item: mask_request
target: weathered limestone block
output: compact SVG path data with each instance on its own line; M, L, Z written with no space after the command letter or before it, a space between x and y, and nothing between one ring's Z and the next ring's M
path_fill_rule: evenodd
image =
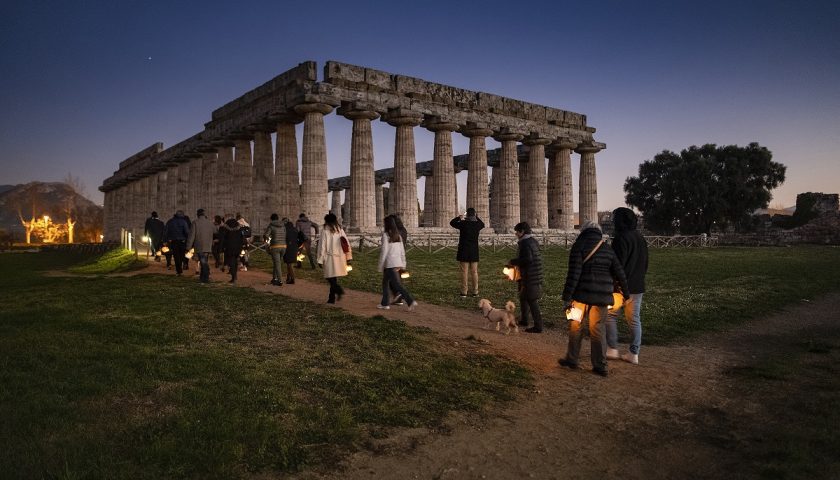
M253 219L253 211L251 193L253 178L252 153L250 140L246 138L239 138L235 140L235 146L233 170L233 203L234 213L239 213L250 223Z
M470 138L466 203L466 207L475 209L478 217L489 224L490 219L487 168L486 137L492 135L492 130L483 125L471 124L461 130L462 134Z
M602 149L598 146L585 144L577 147L575 151L580 154L579 205L579 221L582 226L588 220L598 221L597 202L597 189L595 159L595 154Z
M281 122L276 126L275 193L275 199L277 206L277 212L279 216L295 220L301 211L300 188L295 122Z
M458 129L458 125L454 123L435 121L426 123L425 127L435 133L433 162L434 190L433 203L434 215L432 221L432 226L439 227L444 227L448 225L450 220L457 214L457 196L454 172L454 163L452 151L452 132Z
M248 219L255 232L262 233L268 224L270 215L274 212L276 207L273 200L275 196L272 191L275 183L274 174L274 161L270 133L266 131L254 131L253 160L254 166L253 170L252 197L254 215L252 219Z
M519 221L520 207L519 177L518 170L518 159L516 143L524 137L524 133L505 128L496 133L494 138L502 144L502 152L498 169L499 183L498 224L497 233L510 233Z
M214 197L216 198L217 211L227 219L236 212L233 197L234 176L233 171L234 152L233 145L225 143L218 146L218 154L216 164Z
M550 145L549 154L549 162L547 183L549 222L549 227L569 231L574 228L573 189L571 166L571 151L577 147L577 143L567 138L561 138Z
M353 198L354 211L350 228L356 231L375 231L377 217L375 191L374 168L371 121L379 116L376 112L368 110L352 110L340 108L338 113L353 121L351 144L351 194Z
M390 210L400 216L406 228L414 228L418 227L416 168L414 129L422 120L422 114L406 109L393 109L383 119L396 128L394 163L394 174L390 193L391 205Z
M306 103L295 106L295 112L304 115L304 132L301 168L301 210L312 218L320 218L328 211L327 200L327 154L323 120L323 116L332 111L334 105L323 103Z
M530 147L527 165L528 179L528 188L525 193L525 200L527 204L527 220L532 228L538 228L543 229L548 227L548 211L546 178L545 161L545 145L549 144L550 140L546 138L534 137L530 137L525 140L525 144Z

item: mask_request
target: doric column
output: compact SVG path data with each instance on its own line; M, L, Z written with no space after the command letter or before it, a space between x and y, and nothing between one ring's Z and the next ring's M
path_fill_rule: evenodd
M497 230L499 223L499 215L498 217L499 210L498 206L499 200L499 189L500 181L498 180L499 170L497 166L493 166L491 169L490 194L489 212L490 218L490 226L495 230Z
M549 145L548 153L549 157L547 185L549 227L569 231L574 229L573 186L571 168L571 151L577 147L577 143L567 138L561 138Z
M250 137L240 136L234 140L235 146L233 169L233 199L234 213L240 213L249 223L253 221L253 208L251 194L253 179L252 153L251 146Z
M177 206L177 197L176 192L179 179L179 165L172 165L167 169L166 202L166 211L163 213L159 212L163 220L170 218L180 206Z
M528 212L528 203L525 197L528 191L528 165L527 156L521 159L518 155L518 170L519 200L520 204L519 215L519 221L527 221L530 216Z
M202 151L202 170L201 179L202 199L197 207L204 208L208 217L212 219L214 216L222 213L217 206L214 194L215 190L215 183L214 178L216 170L216 164L217 154L215 149L207 148Z
M579 224L581 225L590 220L598 222L596 172L595 159L595 154L602 149L600 147L592 144L584 144L577 147L575 152L580 154L579 201L579 207L580 213Z
M276 130L275 188L277 207L277 212L281 217L286 217L294 221L301 212L300 185L298 162L298 155L295 124L300 122L295 119L278 123Z
M470 138L466 202L466 208L475 208L477 216L486 222L490 222L490 214L488 188L487 163L486 137L494 133L486 125L468 124L466 128L462 129L461 133Z
M200 207L202 195L201 193L202 185L202 158L198 153L196 156L189 161L189 180L187 194L187 208L185 211L193 221L196 217L196 211Z
M139 180L140 188L140 195L138 209L136 213L136 217L140 235L142 236L145 220L149 215L151 211L150 207L151 203L151 179L148 175Z
M548 228L548 213L545 156L545 145L550 144L550 139L531 136L523 142L530 147L527 165L528 179L529 183L524 196L527 204L528 221L532 228Z
M510 233L518 222L520 211L518 163L516 143L525 136L521 133L505 128L493 137L502 144L500 159L500 164L498 168L499 178L499 221L497 233Z
M165 169L156 173L156 202L154 205L153 210L157 211L159 215L159 218L163 219L167 208L167 177L168 173Z
M422 226L427 227L433 226L434 214L434 207L435 203L434 198L435 195L434 190L434 179L433 175L425 175L424 194L424 201L423 216L421 224Z
M394 175L390 190L390 211L399 215L407 229L412 229L418 227L417 196L417 186L415 144L413 129L422 122L422 114L404 109L394 109L383 119L396 128L394 163Z
M216 200L217 213L227 219L236 212L233 200L233 183L234 185L233 166L234 153L232 143L222 141L217 144L218 151L216 163L214 196Z
M103 241L108 242L113 241L113 219L112 217L114 209L114 203L113 190L103 192L103 229L102 233L103 237Z
M375 194L374 161L372 142L371 120L378 118L379 114L374 111L365 109L357 105L338 108L337 113L353 121L351 143L350 174L351 190L353 197L354 213L352 217L352 224L347 225L355 231L372 232L376 230L377 215Z
M182 163L178 166L178 173L176 191L176 210L182 210L191 217L194 216L194 212L190 213L188 208L189 206L189 193L190 171L189 161Z
M327 203L327 155L324 129L323 116L332 111L333 106L325 103L306 103L295 106L295 112L304 115L303 149L301 167L301 210L316 222L320 220L328 210Z
M337 216L339 224L343 224L343 219L341 209L341 190L333 190L332 192L331 207L330 212Z
M385 215L384 194L383 185L385 184L379 183L375 183L375 210L376 226L382 226L383 219Z
M344 196L344 206L345 208L342 216L344 224L352 224L352 218L354 213L353 208L352 196L351 192L352 188L346 188Z
M247 218L252 227L252 231L261 235L268 224L270 215L275 212L274 196L273 192L274 182L274 164L270 132L263 130L257 130L253 132L254 138L254 161L252 191L253 218Z
M434 190L433 203L433 213L432 226L439 227L448 226L450 220L457 215L457 198L454 171L454 161L452 151L452 132L458 130L458 125L454 123L441 121L436 119L423 125L435 133L433 163Z

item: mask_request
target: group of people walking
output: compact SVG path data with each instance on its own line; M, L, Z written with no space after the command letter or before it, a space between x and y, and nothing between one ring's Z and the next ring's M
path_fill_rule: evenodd
M580 352L584 328L590 333L592 369L596 374L607 376L607 359L619 359L638 365L642 331L640 314L648 262L647 242L638 231L636 215L629 208L618 208L612 212L615 235L610 245L606 242L598 222L585 222L569 253L568 270L562 294L563 308L569 318L569 341L566 356L558 361L562 367L579 368ZM313 269L318 262L329 285L328 305L340 301L345 292L338 282L352 267L352 248L345 232L334 214L328 212L321 229L301 213L295 224L273 213L264 234L267 250L273 261L271 285L282 285L284 264L286 283L293 284L295 280L293 264L300 268L299 254L305 252ZM144 228L156 253L163 244L167 246L167 267L173 255L177 274L181 275L185 264L184 253L194 248L199 260L201 282L209 282L209 256L214 255L217 266L227 267L233 283L240 268L247 269L247 257L244 253L251 239L250 225L240 215L226 220L217 215L212 223L206 216L203 209L199 209L194 223L179 209L165 225L153 211ZM522 222L513 227L518 242L517 256L509 261L509 266L516 269L521 316L518 322L529 333L542 333L544 327L539 302L543 294L543 261L538 242L527 222ZM407 267L405 244L408 233L397 214L384 217L378 269L382 274L382 299L377 308L387 309L396 304L406 304L411 311L419 305L401 282L401 274ZM485 226L472 207L453 219L449 224L460 232L456 256L461 273L460 294L462 298L478 296L479 233ZM617 323L620 309L631 335L628 351L621 355L618 349ZM312 240L318 237L316 252L312 253Z
M612 212L615 235L610 245L606 243L600 225L595 221L584 222L569 254L568 269L562 295L563 311L569 313L569 341L566 356L558 362L561 366L578 369L580 352L584 329L588 330L591 343L591 359L593 370L597 375L608 376L607 359L623 360L638 365L642 331L640 314L648 263L647 242L637 229L637 218L631 209L621 207ZM529 333L542 333L544 328L539 302L543 294L543 262L538 243L528 223L523 221L513 228L518 241L517 256L508 262L510 267L515 268L521 313L518 323ZM476 215L474 209L470 208L464 214L451 220L450 225L460 231L456 258L460 265L462 298L478 296L479 232L485 225ZM619 351L617 322L620 312L629 327L631 336L628 351L622 355ZM574 309L580 312L579 316L570 314ZM621 298L621 302L616 301L616 296Z

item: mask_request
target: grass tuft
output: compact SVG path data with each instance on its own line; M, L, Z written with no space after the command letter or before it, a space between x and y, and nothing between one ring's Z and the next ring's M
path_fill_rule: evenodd
M80 265L68 268L68 272L79 274L106 274L132 271L146 268L146 262L138 258L135 252L122 248L116 248L90 260Z

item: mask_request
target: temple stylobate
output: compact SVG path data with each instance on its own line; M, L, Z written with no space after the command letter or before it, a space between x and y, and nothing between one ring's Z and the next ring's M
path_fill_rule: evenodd
M585 115L486 93L467 90L368 68L330 61L325 64L322 81L318 81L315 61L298 65L212 112L211 120L198 133L166 149L158 142L121 162L118 170L99 187L105 193L105 240L118 240L122 228L141 234L145 218L155 209L164 219L180 208L189 214L202 207L211 215L242 214L259 234L273 212L294 219L302 211L317 221L330 210L341 216L348 231L375 232L384 214L399 213L408 229L447 227L450 219L458 214L456 173L467 170L466 202L498 232L509 233L518 221L527 221L536 229L573 230L571 153L580 154L579 202L581 223L597 219L595 153L606 147L593 139L594 128L587 125ZM334 112L352 122L349 177L329 179L324 116ZM394 127L395 145L392 168L375 170L371 122L378 120ZM434 133L433 159L416 163L414 129L422 127ZM455 156L452 150L452 134L469 137L469 154ZM302 151L299 156L295 125L303 123ZM417 194L417 179L425 177L425 191L421 204ZM487 136L501 142L501 148L487 151Z

